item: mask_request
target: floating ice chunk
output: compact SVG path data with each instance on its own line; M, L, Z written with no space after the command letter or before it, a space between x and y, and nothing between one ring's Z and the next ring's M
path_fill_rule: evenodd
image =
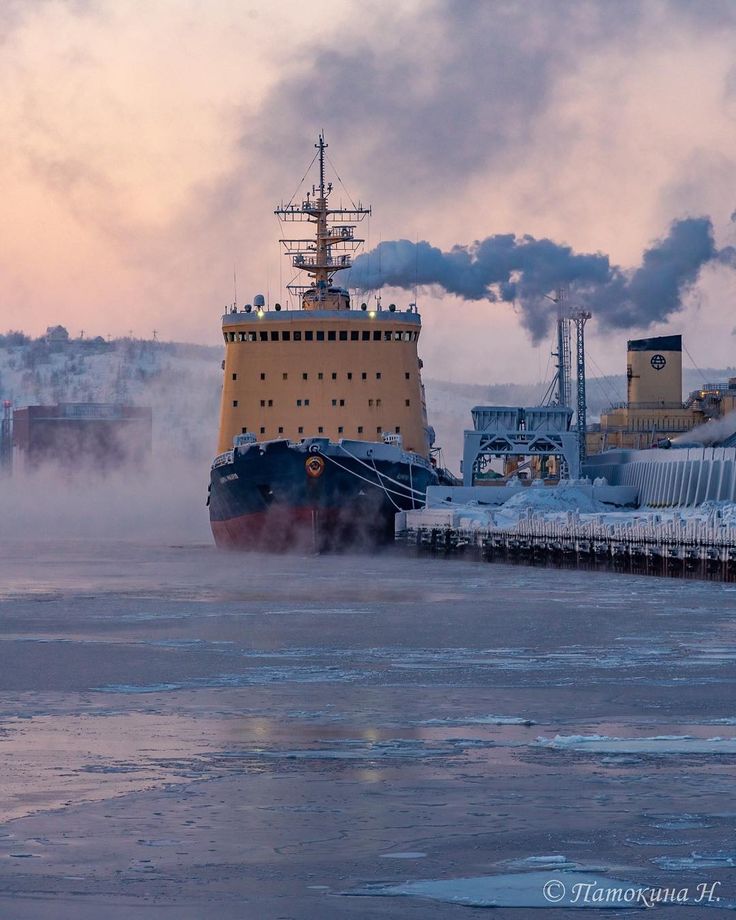
M536 724L533 720L520 717L489 715L476 717L436 718L419 721L413 724L428 726L444 726L453 727L467 725L515 725L532 726Z
M584 868L589 869L591 867L583 867L569 860L566 856L557 854L555 855L547 855L531 856L513 860L508 860L503 864L509 868L516 869L537 869L545 867L552 869L557 869L580 870Z
M724 868L736 868L736 855L732 854L719 853L704 855L693 853L688 857L679 857L665 856L653 858L651 861L663 869L673 871Z
M143 694L148 693L153 693L183 689L184 685L175 683L160 683L148 685L114 684L90 688L94 692L121 693L139 693Z
M381 854L379 858L396 859L420 859L426 857L427 854L423 852L413 851L407 851L403 852L396 852Z
M702 739L690 736L663 736L628 738L611 737L593 734L588 736L580 735L562 736L558 735L551 739L541 736L537 738L536 745L544 747L595 753L652 754L656 755L667 754L736 754L736 738L715 737L707 739Z
M519 863L534 865L542 864L547 865L557 865L567 863L568 859L563 855L542 855L540 856L531 856L519 861Z
M646 907L645 897L654 889L643 884L586 872L568 872L555 867L546 871L534 871L464 878L413 881L397 885L376 885L350 892L351 895L377 896L411 896L474 907L501 908L528 908L633 909ZM637 896L639 890L643 895Z

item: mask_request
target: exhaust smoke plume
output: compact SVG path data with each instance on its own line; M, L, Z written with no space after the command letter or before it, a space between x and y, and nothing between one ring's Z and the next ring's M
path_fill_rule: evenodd
M522 321L536 343L545 336L554 313L546 296L562 285L569 286L576 305L592 310L603 325L616 328L644 328L665 320L682 308L682 298L698 278L702 266L715 261L736 267L736 249L729 247L719 250L714 243L712 222L707 216L673 221L666 236L644 251L640 267L630 271L613 264L604 253L575 253L569 246L526 235L498 234L469 245L456 245L447 253L423 240L415 244L407 240L382 242L373 250L357 258L348 278L349 286L371 291L385 286L410 289L417 285L435 285L463 299L513 302L520 306Z
M672 444L701 444L705 446L716 446L721 445L736 435L736 410L728 413L721 418L708 421L683 434L672 439Z

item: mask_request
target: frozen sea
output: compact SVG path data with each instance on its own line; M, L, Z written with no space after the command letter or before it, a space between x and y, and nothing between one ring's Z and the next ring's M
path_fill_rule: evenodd
M495 906L494 917L571 916L605 907L607 916L634 916L632 904L571 901L573 890L675 889L689 893L681 905L660 904L656 917L687 918L733 907L736 891L736 585L396 556L265 556L220 554L207 544L98 540L27 541L0 541L0 918L106 920L323 920L327 918L461 918ZM704 884L714 898L697 900Z

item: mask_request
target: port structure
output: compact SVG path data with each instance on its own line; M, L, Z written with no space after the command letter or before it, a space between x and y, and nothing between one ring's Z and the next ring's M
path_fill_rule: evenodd
M3 413L0 422L0 474L12 472L13 449L12 436L12 402L9 400L4 400L3 405Z
M570 429L573 411L569 406L513 407L477 406L472 409L474 429L464 431L464 443L462 469L464 486L476 486L476 478L488 468L493 458L534 458L557 457L562 475L563 468L570 478L577 479L580 475L579 452L577 432Z
M561 407L573 407L571 326L575 325L576 333L575 382L575 398L576 432L578 440L578 469L581 469L586 457L587 410L584 331L586 322L592 317L590 312L571 308L568 304L569 295L566 288L560 286L554 296L546 295L557 307L557 351L552 353L556 360L556 372L543 401L543 405L553 405ZM565 478L570 478L571 474L564 461L560 474Z
M327 146L323 133L319 134L315 159L319 157L319 184L312 187L299 204L294 203L297 192L288 203L281 203L273 212L283 223L294 222L311 222L316 224L316 235L310 238L283 238L279 240L286 254L291 256L292 267L313 276L313 283L309 285L288 284L287 289L294 294L303 294L308 291L316 290L317 295L326 295L335 272L353 267L352 256L365 240L355 236L356 225L371 214L371 209L352 202L350 208L329 208L329 197L333 190L333 184L325 180L325 153Z

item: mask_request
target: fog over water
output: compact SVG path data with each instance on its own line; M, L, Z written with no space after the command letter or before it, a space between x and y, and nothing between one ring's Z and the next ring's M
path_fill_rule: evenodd
M210 537L207 508L208 464L175 456L168 460L165 454L138 469L127 467L103 475L93 469L61 470L53 465L46 465L37 470L15 472L13 479L0 478L0 501L3 511L0 527L0 538L47 539L81 538L122 539L146 542L179 541L208 541Z

